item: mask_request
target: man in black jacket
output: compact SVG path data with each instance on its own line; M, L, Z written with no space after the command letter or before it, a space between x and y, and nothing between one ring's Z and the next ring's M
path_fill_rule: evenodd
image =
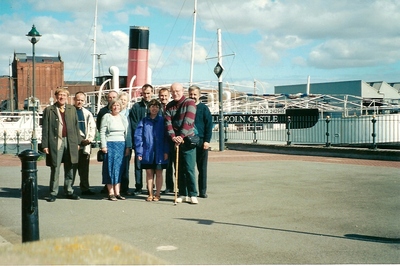
M203 198L207 198L208 196L206 192L207 190L207 173L208 155L209 145L211 140L213 123L212 122L212 116L210 111L208 107L204 103L200 102L200 87L193 85L189 87L189 97L195 100L197 109L196 114L195 123L195 127L197 134L200 138L200 142L196 149L196 161L198 172L198 183L199 197Z
M102 118L105 114L110 112L109 108L108 103L109 104L118 97L118 93L115 91L110 91L107 96L108 105L107 103L107 105L101 108L98 113L96 117L96 127L99 132L100 130L101 124L101 120Z
M147 114L148 103L151 99L153 94L153 88L151 84L146 84L142 86L142 97L141 101L136 102L132 107L129 113L129 120L131 129L132 139L134 141L134 134L138 124ZM142 173L140 162L135 153L134 163L135 169L134 167L135 175L135 189L134 193L137 194L142 193L143 182ZM135 147L135 144L133 143L132 147Z

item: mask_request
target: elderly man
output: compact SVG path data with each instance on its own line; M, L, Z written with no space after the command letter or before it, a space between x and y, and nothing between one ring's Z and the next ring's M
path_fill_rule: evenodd
M80 198L75 194L72 187L73 181L73 164L78 163L79 151L79 145L83 138L79 135L78 119L75 107L66 103L70 92L66 89L60 88L55 91L55 96L57 100L54 104L45 108L43 112L42 133L42 146L43 150L46 155L46 165L51 167L50 178L50 194L46 201L50 202L54 202L58 194L59 186L59 176L61 163L64 163L64 193L68 199L79 200Z
M179 145L179 156L178 177L179 197L176 202L188 202L194 204L198 204L197 193L195 178L196 148L186 145L190 142L187 137L194 135L194 124L196 113L196 105L193 99L187 98L183 95L183 86L179 83L173 83L170 88L170 92L173 100L167 104L165 116L166 125L172 146L172 150Z
M76 177L76 173L78 172L80 177L80 183L81 195L94 195L95 193L90 190L89 179L89 167L91 150L91 143L94 139L96 134L96 124L93 117L92 113L83 107L86 101L86 94L81 91L75 94L74 101L74 106L75 106L78 118L79 131L81 136L83 139L80 146L78 164L74 164L73 169L74 182Z

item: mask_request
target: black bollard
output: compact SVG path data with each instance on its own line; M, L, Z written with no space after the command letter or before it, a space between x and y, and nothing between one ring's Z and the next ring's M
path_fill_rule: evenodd
M287 134L287 145L291 145L290 134L291 136L290 127L291 121L291 117L289 116L288 116L286 124Z
M257 126L257 119L258 121L257 117L254 117L254 121L253 136L253 143L257 143L257 132L256 130Z
M225 137L224 135L224 141L227 142L228 140L227 136L227 132L228 124L226 120L224 120L224 133Z
M377 150L375 149L377 149L376 138L377 134L376 133L376 121L377 123L376 117L377 116L373 115L373 119L371 121L373 125L373 133L371 134L372 138L372 144L371 149Z
M7 154L7 140L6 142L7 136L7 132L5 131L3 132L4 142L4 147L3 154Z
M22 242L36 241L39 240L39 232L38 209L38 199L37 176L37 160L40 155L32 150L25 150L18 155L22 163L22 169L21 167L22 176L22 183L21 187L22 195Z
M20 144L19 143L20 137L20 133L17 129L16 135L17 139L17 142L16 147L17 151L16 155L20 154L19 153Z

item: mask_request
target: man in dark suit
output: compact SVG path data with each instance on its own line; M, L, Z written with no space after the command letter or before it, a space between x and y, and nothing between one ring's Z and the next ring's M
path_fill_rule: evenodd
M110 91L107 96L107 100L108 104L100 109L97 115L96 120L96 127L98 131L99 132L100 132L101 122L102 117L107 113L109 113L110 112L109 105L112 101L117 99L118 97L118 92L114 91Z
M207 198L208 196L206 192L207 190L207 174L208 156L208 152L212 135L212 116L208 106L201 102L200 101L201 92L199 87L195 85L189 86L189 97L193 99L196 103L196 111L195 126L197 133L196 133L200 138L200 142L196 149L196 161L198 172L198 184L199 196L202 198Z
M50 189L50 194L46 201L50 202L54 202L58 194L59 186L59 176L61 163L64 163L64 193L68 199L79 200L79 196L75 195L72 187L73 181L73 164L78 163L79 153L79 145L83 139L82 138L79 133L78 119L75 107L67 103L69 93L67 89L61 88L56 90L55 95L57 102L54 104L45 108L43 112L42 135L42 146L43 150L46 155L46 165L51 167L49 191Z

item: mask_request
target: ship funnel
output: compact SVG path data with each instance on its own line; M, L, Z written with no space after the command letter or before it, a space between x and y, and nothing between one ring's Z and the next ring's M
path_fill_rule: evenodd
M140 87L148 82L148 58L149 36L149 28L141 26L131 26L130 29L129 41L128 62L128 66L127 81L131 80L133 76L136 76L133 86L136 87Z

